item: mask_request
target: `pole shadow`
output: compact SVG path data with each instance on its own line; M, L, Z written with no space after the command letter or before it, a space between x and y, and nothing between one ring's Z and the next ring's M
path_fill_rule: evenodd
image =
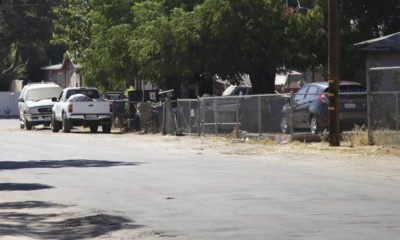
M42 184L34 183L0 183L0 191L29 191L38 190L49 189L54 188L51 186Z
M0 210L9 209L23 209L42 208L59 208L68 207L65 205L48 202L40 201L24 201L22 202L8 202L0 203Z
M51 160L29 161L0 161L0 170L13 170L31 168L61 168L70 167L81 168L104 167L127 166L137 166L145 163L139 162L122 162L114 161L98 160L76 159L70 159L66 160Z

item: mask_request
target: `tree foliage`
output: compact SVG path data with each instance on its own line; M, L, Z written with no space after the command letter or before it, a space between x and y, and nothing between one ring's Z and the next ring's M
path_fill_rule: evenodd
M52 11L53 1L49 0L27 1L7 0L0 3L0 88L5 91L8 87L10 80L25 77L34 81L38 81L43 79L43 74L40 69L43 65L47 65L51 59L63 51L62 47L55 47L50 44L53 29L51 23L54 18Z
M64 2L63 8L56 9L59 24L55 36L55 42L67 44L74 53L78 53L78 59L82 64L82 72L88 84L95 84L104 88L121 88L123 81L136 78L154 81L161 84L202 79L206 80L215 75L234 80L238 79L244 74L249 74L255 93L273 92L275 71L279 67L293 68L302 71L327 68L327 25L328 3L323 0L192 0L105 0L100 4L94 0L72 0ZM373 1L350 0L341 2L340 12L343 76L351 76L350 65L355 62L363 63L351 50L352 43L399 31L400 7L397 0L388 0L383 4Z
M170 78L182 79L202 74L201 64L197 53L200 39L198 34L194 27L194 16L192 12L185 11L183 8L173 8L171 11L165 1L151 1L147 0L137 4L133 7L133 11L135 27L130 44L130 54L138 65L138 76L143 78L157 80L160 84L164 80Z

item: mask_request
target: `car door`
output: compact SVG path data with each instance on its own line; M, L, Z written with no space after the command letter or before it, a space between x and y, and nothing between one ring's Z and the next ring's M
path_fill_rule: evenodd
M296 94L294 98L293 109L293 121L294 127L302 127L302 113L304 106L303 106L307 91L309 87L310 86L303 86L305 87L300 88L298 92Z
M23 120L23 116L25 107L25 98L26 86L22 91L19 97L18 101L19 115L21 119L22 120ZM23 100L20 100L21 99Z
M307 91L301 108L299 111L301 116L300 115L301 126L304 127L308 127L309 125L309 117L311 113L310 114L310 109L313 103L318 97L319 88L316 86L310 85L310 86Z
M63 91L58 99L58 100L54 105L55 112L55 116L57 120L61 120L62 118L62 107L64 102L65 96L65 92Z

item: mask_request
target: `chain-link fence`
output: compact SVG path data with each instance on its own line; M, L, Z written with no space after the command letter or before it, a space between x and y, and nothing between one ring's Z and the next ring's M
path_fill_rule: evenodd
M400 125L399 116L400 74L400 67L377 67L375 68L369 68L367 76L368 102L368 142L371 144L387 144L400 143L399 130Z
M260 136L268 134L293 140L298 135L324 135L329 132L328 96L327 83L321 84L320 89L311 87L307 88L301 88L297 93L283 94L251 95L215 97L204 97L196 99L185 99L171 100L167 98L163 103L151 103L151 106L139 106L137 102L119 101L114 101L114 117L116 125L128 125L128 128L138 130L151 128L153 132L159 131L171 134L193 134L197 135L216 134L231 134L237 137L245 135ZM348 82L340 83L339 96L339 127L343 137L362 133L366 143L373 144L400 143L399 133L400 127L400 67L381 67L368 69L366 88L361 85ZM136 112L138 108L142 109L140 116ZM152 121L152 126L148 126L148 121Z
M271 134L280 135L284 133L293 140L299 134L311 134L316 135L329 132L328 101L328 93L327 89L320 91L310 88L305 91L288 94L253 95L222 97L204 97L197 99L178 99L176 108L172 110L176 125L175 128L181 132L201 135L210 134L238 134L243 133L257 135ZM368 71L367 88L359 84L349 83L344 82L340 84L338 105L339 109L339 127L343 136L364 133L369 144L386 144L382 139L391 136L388 140L397 134L400 128L400 101L400 67L392 67L388 68L373 68Z
M177 104L177 110L175 110L177 116L179 127L183 133L189 133L201 135L210 134L237 134L244 132L250 134L261 135L265 133L281 133L280 123L281 121L281 113L283 106L290 100L290 95L275 94L269 95L253 95L225 97L205 97L197 99L178 99Z
M178 99L178 123L184 133L196 133L200 135L211 134L237 134L238 131L243 133L257 135L261 136L265 134L281 134L285 133L293 139L297 135L312 134L316 135L328 129L328 110L327 93L300 93L296 94L283 94L255 95L228 97L208 97L196 99ZM340 127L342 131L348 131L360 126L365 126L367 122L367 98L365 88L363 92L344 92L340 94L340 99L339 103L340 111Z

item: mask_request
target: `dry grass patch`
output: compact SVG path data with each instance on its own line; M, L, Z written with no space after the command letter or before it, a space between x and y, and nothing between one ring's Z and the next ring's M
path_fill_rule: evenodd
M255 139L251 139L247 141L243 141L247 144L255 144L268 145L272 146L270 145L277 145L276 141L272 140L273 139L266 137L268 138L260 139L261 140Z
M348 143L351 147L358 146L367 146L368 144L368 133L365 127L359 127L357 126L352 132L344 135L343 138L344 142Z
M392 146L397 145L397 147L400 143L400 135L398 132L391 130L378 130L373 132L373 140L375 144L375 145L384 146Z

